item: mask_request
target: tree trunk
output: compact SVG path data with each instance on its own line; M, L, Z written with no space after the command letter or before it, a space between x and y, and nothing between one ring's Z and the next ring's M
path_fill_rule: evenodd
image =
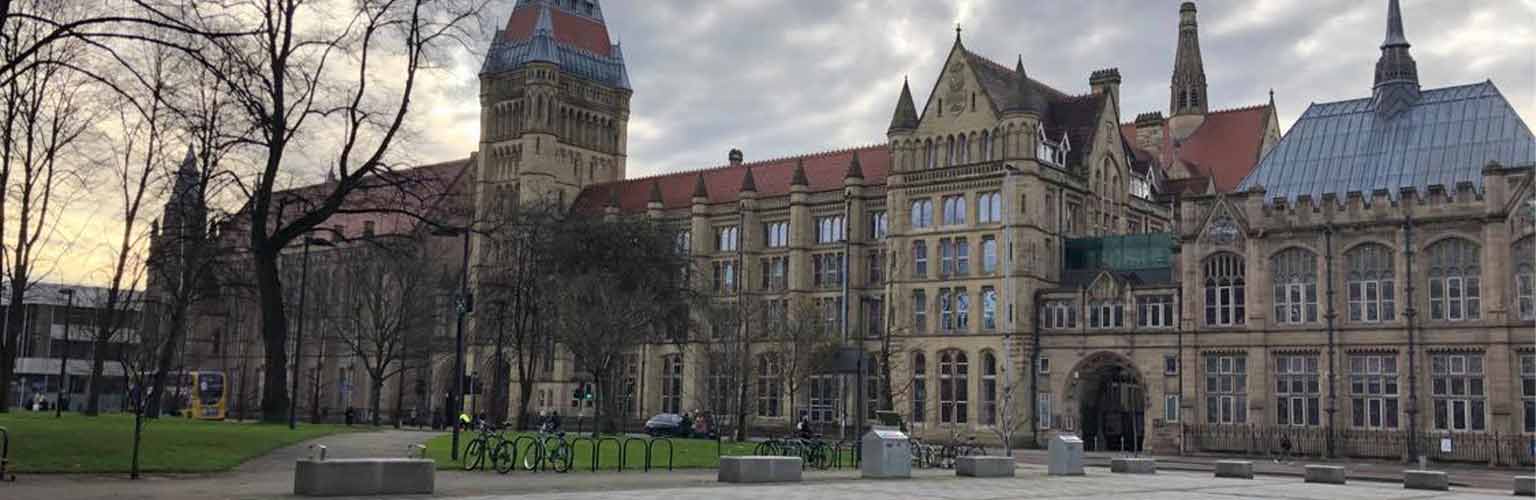
M407 381L406 375L408 366L403 364L408 361L402 360L402 369L396 374L398 375L396 397L393 410L394 415L393 422L393 426L397 429L401 427L402 421L404 386Z
M277 263L276 251L258 249L253 253L256 270L261 320L261 329L265 350L265 369L263 375L261 421L271 423L283 423L287 421L287 411L291 401L287 393L288 385L286 338L288 333Z
M100 397L102 390L102 386L105 381L103 375L108 340L99 334L93 343L93 357L91 371L87 389L87 402L84 414L88 416L98 416L100 408ZM68 332L64 333L67 339Z
M381 405L380 398L382 394L384 380L381 376L377 376L370 374L371 378L370 391L370 414L371 425L375 427L379 426L379 412Z
M146 413L149 418L158 418L163 412L163 403L166 383L170 373L175 356L176 346L180 345L179 336L185 322L186 308L179 305L172 308L171 321L165 333L166 338L160 347L155 374L153 378L153 386Z
M8 412L11 402L10 386L14 376L15 363L14 362L18 339L24 327L24 286L18 286L17 283L25 284L27 279L27 271L23 268L18 268L13 281L9 284L10 294L5 322L5 332L0 342L0 413Z

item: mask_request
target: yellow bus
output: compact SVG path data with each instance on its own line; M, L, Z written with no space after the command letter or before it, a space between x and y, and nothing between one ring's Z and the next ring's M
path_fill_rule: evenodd
M180 386L173 390L175 394L180 394L177 407L184 417L204 420L222 420L226 418L227 405L226 382L225 375L219 371L192 371L183 373L179 380Z

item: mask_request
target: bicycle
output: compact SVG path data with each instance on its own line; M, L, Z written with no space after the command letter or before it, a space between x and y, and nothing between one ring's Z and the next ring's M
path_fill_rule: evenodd
M954 443L945 444L940 451L939 467L953 469L958 457L986 455L986 451L984 447L976 443L974 436L970 436L965 443L954 444Z
M490 468L503 473L510 471L512 462L510 451L505 445L509 441L495 426L481 422L476 432L476 436L469 441L462 456L462 466L464 470L471 471L483 467L488 457L490 462Z
M568 472L572 466L573 456L571 447L565 436L565 432L550 432L545 429L541 429L536 435L537 447L530 447L529 452L525 453L522 461L526 470L533 471L546 461L549 461L556 472L561 473ZM555 446L549 446L549 441L555 441Z

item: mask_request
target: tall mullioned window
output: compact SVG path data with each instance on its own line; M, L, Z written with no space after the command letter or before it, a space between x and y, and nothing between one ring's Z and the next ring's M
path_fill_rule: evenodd
M997 242L994 236L988 235L982 237L981 243L982 273L989 274L997 273L998 263L998 255Z
M1059 329L1076 328L1077 307L1074 302L1066 300L1054 300L1045 302L1041 308L1043 326L1047 328Z
M940 422L947 424L962 424L967 423L968 411L968 362L966 354L962 351L950 349L940 352L939 376L940 390Z
M1145 328L1165 328L1173 326L1173 295L1147 295L1136 297L1138 318L1138 326Z
M1346 276L1348 303L1348 318L1350 322L1372 323L1384 321L1391 321L1395 319L1395 294L1394 253L1389 247L1380 244L1368 243L1356 247L1346 252L1347 270Z
M926 241L922 240L914 240L912 243L912 253L913 259L912 276L916 278L923 278L927 276L928 260L928 253Z
M989 192L981 193L976 197L977 215L977 223L996 223L1002 221L1002 209L1000 192Z
M1515 279L1514 283L1518 318L1522 320L1536 320L1536 270L1531 262L1536 261L1536 247L1533 243L1536 237L1528 237L1519 241L1513 246L1512 261L1516 263Z
M1271 266L1273 287L1274 317L1278 323L1295 324L1317 322L1318 315L1316 257L1313 252L1300 248L1292 248L1281 252L1272 258Z
M1480 318L1480 246L1470 241L1458 238L1448 238L1432 244L1426 251L1428 259L1430 318L1434 320L1460 321Z
M889 232L889 224L886 211L874 211L870 213L870 239L874 240L878 240L886 238Z
M921 333L926 332L927 307L926 294L924 290L919 289L913 291L913 328L915 332Z
M756 384L756 415L762 417L782 417L781 409L783 388L782 379L782 363L779 353L763 353L758 356Z
M1218 424L1241 424L1247 422L1246 386L1246 355L1226 355L1208 354L1206 358L1206 365L1207 423Z
M845 233L845 218L840 215L833 216L817 217L815 222L817 229L817 243L821 244L838 242L843 241Z
M1318 365L1318 355L1308 355L1283 355L1275 357L1274 378L1276 385L1276 415L1278 425L1305 426L1320 426L1320 389Z
M680 413L682 408L683 380L683 360L681 354L672 354L663 357L662 370L661 410L666 413Z
M716 228L717 251L724 252L736 251L738 249L739 235L737 226L725 226Z
M914 423L921 423L925 421L926 414L927 384L927 377L926 356L921 352L913 352L912 357L912 391L910 420Z
M785 221L764 223L764 240L768 248L779 248L786 247L789 243L789 222Z
M910 226L915 229L927 228L933 226L933 204L932 199L924 199L912 200L910 215Z
M995 425L997 420L998 388L997 384L998 374L996 356L990 351L984 351L982 355L981 386L981 394L982 404L979 416L982 425Z
M965 223L966 219L966 200L964 195L956 195L954 196L947 196L942 198L943 220L943 225L960 225Z
M1212 326L1223 326L1242 325L1245 321L1245 264L1240 256L1228 252L1209 257L1204 264L1205 324Z
M1536 354L1520 354L1519 361L1523 423L1523 432L1530 433L1536 433Z
M982 288L981 296L982 304L982 327L987 330L993 330L997 328L997 294L994 288L989 286Z
M1352 425L1357 428L1378 429L1398 429L1399 388L1396 353L1387 354L1362 354L1349 356L1350 395L1351 399Z
M1485 431L1486 396L1482 355L1477 353L1453 354L1432 354L1431 361L1432 395L1434 402L1433 420L1435 429L1457 431Z

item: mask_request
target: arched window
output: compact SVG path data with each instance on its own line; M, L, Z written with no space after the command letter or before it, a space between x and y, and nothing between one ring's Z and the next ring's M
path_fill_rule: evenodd
M981 159L984 161L989 161L993 159L993 152L990 132L986 130L982 130L980 137L980 144L979 144Z
M931 226L933 222L932 211L933 213L933 205L931 199L926 199L913 200L911 207L910 214L910 226L914 229L926 228Z
M1212 326L1226 326L1241 325L1245 323L1245 266L1241 257L1231 253L1222 253L1208 258L1204 266L1205 324Z
M997 425L997 400L998 396L997 383L997 365L995 355L990 351L984 351L982 361L981 389L982 405L979 417L982 425Z
M968 151L969 144L968 137L966 134L962 134L957 138L956 155L956 163L961 164L967 163L969 160Z
M1358 246L1348 251L1345 256L1347 266L1346 283L1349 308L1348 319L1352 322L1373 323L1383 321L1391 321L1395 319L1395 284L1393 251L1385 245L1372 243Z
M1314 253L1302 248L1290 248L1277 254L1272 258L1271 266L1273 289L1274 317L1276 322L1284 324L1295 324L1316 322L1318 315L1316 257Z
M997 328L996 314L997 310L997 292L991 287L984 287L982 290L982 304L983 328L987 330L993 330Z
M1428 276L1429 282L1430 316L1431 320L1444 320L1455 321L1480 318L1480 247L1475 243L1461 238L1448 238L1431 245L1426 251L1429 263Z
M967 423L968 409L968 361L965 352L954 349L940 352L939 378L940 388L940 422L947 424L962 424Z
M1520 320L1536 320L1536 295L1536 272L1533 268L1532 262L1536 259L1536 245L1532 245L1536 237L1527 237L1514 244L1511 262L1517 263L1515 274L1515 287L1517 299L1516 309Z
M782 384L782 364L779 354L771 352L758 355L756 386L756 414L760 417L780 417L782 414L781 410L783 385Z
M937 167L937 153L935 143L930 139L924 141L926 154L925 161L926 167L931 169Z
M661 411L668 413L681 413L681 407L683 383L683 360L681 354L671 354L663 357L662 370Z
M921 352L913 352L912 357L912 396L911 400L912 406L910 417L912 423L921 423L925 421L926 409L926 372L926 356Z
M945 142L947 152L945 166L955 165L956 161L956 146L954 136L948 136Z

